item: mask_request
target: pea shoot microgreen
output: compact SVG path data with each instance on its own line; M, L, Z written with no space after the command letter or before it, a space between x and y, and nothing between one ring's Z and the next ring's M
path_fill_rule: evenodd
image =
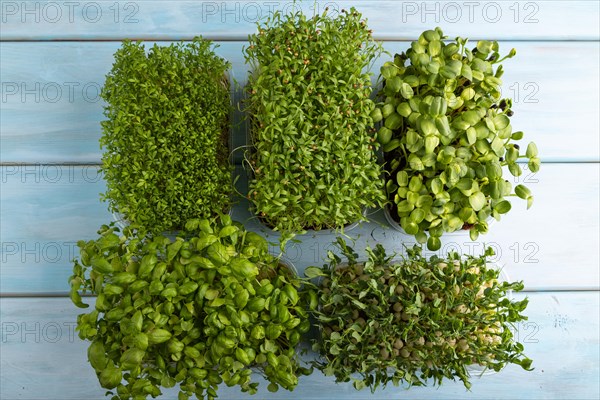
M356 389L367 387L373 390L388 383L420 386L428 384L440 385L444 379L460 379L468 389L471 385L467 368L474 364L497 371L510 363L518 364L527 370L531 370L531 360L523 355L523 345L514 339L512 325L528 318L522 314L528 303L528 299L516 301L506 297L508 290L517 292L523 289L522 282L499 282L499 269L488 266L487 258L494 254L490 247L481 257L460 257L456 252L441 258L435 255L429 259L421 255L421 248L417 246L407 251L407 255L399 259L388 256L381 245L366 249L366 261L359 261L359 255L340 238L337 243L343 252L341 257L329 252L329 263L320 268L310 266L306 271L307 277L321 280L311 288L312 311L322 336L314 342L314 348L323 358L314 365L326 375L335 377L338 382L352 381Z

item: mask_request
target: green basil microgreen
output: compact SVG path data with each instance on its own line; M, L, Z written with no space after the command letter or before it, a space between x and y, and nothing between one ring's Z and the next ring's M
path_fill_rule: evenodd
M250 379L253 371L261 373L269 383L268 390L295 389L300 375L310 374L312 370L302 366L296 349L302 336L310 327L304 292L300 290L301 280L279 258L269 254L267 241L259 235L248 231L226 215L214 220L190 220L185 224L186 230L172 242L168 237L147 235L145 229L132 224L119 233L118 228L104 225L98 232L100 236L95 240L79 241L80 256L75 262L71 279L71 298L77 307L87 307L79 293L97 294L95 310L77 317L77 331L80 338L91 342L88 351L88 360L96 372L101 386L108 389L113 400L141 399L161 395L161 387L172 387L179 383L179 398L195 397L211 400L217 397L218 385L239 386L243 392L256 393L258 384ZM101 270L94 265L113 266Z

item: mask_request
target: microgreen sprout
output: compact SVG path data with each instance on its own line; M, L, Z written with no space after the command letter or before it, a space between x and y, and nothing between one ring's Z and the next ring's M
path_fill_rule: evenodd
M125 41L115 55L115 60L101 93L106 103L104 113L107 119L102 122L103 173L108 187L103 199L108 200L111 211L121 213L125 219L155 232L181 229L186 220L194 218L209 218L217 212L227 212L231 205L231 170L228 160L230 94L227 74L230 64L215 54L209 41L197 38L191 42L160 46L156 44L147 51L141 42Z
M394 61L385 62L381 69L384 85L381 95L385 100L373 113L375 121L384 121L377 135L385 153L387 176L386 188L388 197L392 205L389 212L407 234L415 236L419 243L426 243L430 251L441 248L440 236L444 233L468 228L472 240L476 240L479 234L488 232L488 220L493 217L498 220L511 209L510 196L517 196L527 201L527 209L534 203L531 191L521 183L515 187L505 177L503 169L507 168L512 176L520 176L523 170L517 161L527 159L529 168L533 173L539 171L540 161L536 145L530 142L524 154L516 142L522 139L523 132L514 132L509 120L513 113L511 99L502 99L500 89L503 70L501 62L516 55L514 48L505 58L500 56L498 42L480 40L472 50L467 47L467 39L458 38L448 42L440 29L424 31L405 53L395 54Z
M299 12L283 15L276 11L265 23L258 25L258 33L250 35L244 56L251 69L247 90L248 94L247 108L250 118L253 149L247 160L253 174L248 195L256 214L270 227L283 232L300 232L307 229L341 228L347 224L366 219L363 212L366 207L381 206L384 201L382 173L375 154L377 147L371 114L376 107L370 97L372 92L369 66L375 57L382 52L381 45L374 41L365 21L356 10L350 8L333 17L327 10L310 18Z
M487 259L494 253L490 248L480 257L461 257L455 252L443 258L435 256L428 259L421 255L421 248L417 246L407 251L407 255L398 259L388 256L381 245L366 249L366 261L360 261L359 255L339 238L337 244L342 249L342 257L329 253L329 263L320 268L310 266L305 272L308 278L320 278L312 290L312 311L322 336L315 341L314 348L323 358L314 365L328 376L335 376L337 382L352 382L357 389L368 387L373 390L388 383L420 386L428 384L440 385L444 379L460 379L468 389L471 385L467 368L474 364L497 371L510 363L518 364L527 370L531 370L531 360L523 355L523 345L517 342L511 329L515 323L527 319L522 313L529 299L515 301L507 298L507 292L523 290L522 282L503 282L498 279L501 271L489 265Z

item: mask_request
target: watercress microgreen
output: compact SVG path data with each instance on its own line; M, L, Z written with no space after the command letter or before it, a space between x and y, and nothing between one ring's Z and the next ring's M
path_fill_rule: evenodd
M115 60L100 95L106 102L100 142L104 150L102 171L108 187L102 198L108 200L111 210L123 214L125 219L155 232L180 229L187 219L212 217L217 212L226 212L231 206L231 173L228 157L230 98L227 74L230 64L215 54L211 42L196 37L192 42L160 46L156 44L147 51L141 42L125 41L115 55Z

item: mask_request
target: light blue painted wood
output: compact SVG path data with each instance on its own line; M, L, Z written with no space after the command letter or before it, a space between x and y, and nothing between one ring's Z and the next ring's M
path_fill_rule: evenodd
M4 43L0 49L0 67L2 71L2 117L0 123L0 162L58 163L63 162L99 162L101 154L98 143L102 113L102 103L97 94L112 63L112 55L120 45L114 42L70 43ZM515 99L513 127L526 133L525 140L533 140L537 143L543 161L599 161L600 141L598 111L600 107L598 58L600 49L597 43L501 42L501 48L508 52L512 46L518 50L517 57L505 63L504 94ZM223 42L216 52L233 63L233 75L240 85L244 85L248 68L244 63L242 53L244 42ZM385 46L391 54L407 49L408 42L387 42ZM234 147L244 144L245 133L243 124L234 130ZM378 72L380 64L388 57L383 55L375 64L374 71ZM236 153L236 160L240 161L241 153ZM235 101L240 99L239 89Z
M100 121L104 118L102 112L103 102L98 95L113 62L113 54L119 47L120 43L3 43L0 49L0 67L2 71L2 116L0 124L0 162L35 162L58 163L66 161L85 163L100 161L101 151L98 141L100 137ZM242 56L243 42L222 43L215 51L218 55L232 62L231 76L235 80L245 76L246 70ZM244 136L237 132L238 137L233 145L243 144ZM236 121L240 113L236 111Z
M3 40L109 40L131 37L155 40L189 39L198 34L218 39L245 40L248 34L256 30L255 22L277 9L285 11L293 9L292 1L171 1L167 3L149 0L125 1L103 0L91 2L15 1L1 0ZM598 40L598 1L482 1L473 2L451 1L335 1L325 0L316 2L302 1L301 7L307 15L323 11L326 6L335 11L354 6L368 19L376 37L394 40L414 39L422 31L439 25L445 28L451 36L465 35L498 39Z
M600 289L598 264L599 220L599 164L544 164L541 171L535 175L525 172L520 182L529 186L535 197L534 207L527 211L524 201L514 198L512 211L491 227L490 232L473 244L466 235L452 235L443 237L443 246L439 253L455 250L463 254L481 254L486 244L493 247L498 255L493 260L503 264L512 280L524 280L527 290L583 288ZM0 293L68 292L67 278L71 275L71 260L76 253L76 240L93 238L101 224L112 221L106 205L98 200L98 194L104 190L104 183L96 173L95 167L46 166L32 167L1 167L2 187L0 198L2 221L0 232L1 240ZM362 251L367 244L381 243L391 251L401 251L415 242L412 238L391 229L385 219L381 210L371 215L372 221L346 233L356 240L356 249ZM286 255L297 267L300 273L309 265L320 265L335 238L333 234L300 235L301 244L290 243ZM262 227L250 213L246 201L241 201L234 209L234 218L244 223L248 229L266 234L274 243L278 237ZM245 193L245 175L238 167L238 172L241 176L239 189Z
M533 359L534 372L525 372L519 367L511 366L497 374L473 379L472 392L467 392L460 382L445 382L441 388L412 388L408 391L391 386L374 394L367 391L355 391L350 384L335 384L332 379L316 372L308 377L302 377L298 388L292 393L281 390L275 394L268 393L262 379L259 393L255 397L241 394L237 388L221 388L219 398L224 400L243 399L286 399L323 400L335 398L353 400L379 400L404 398L419 399L596 399L600 397L598 356L599 352L599 294L595 292L551 292L527 294L531 301L526 311L530 321L518 325L518 339L524 343L526 354ZM92 369L87 362L86 351L87 344L73 334L77 314L81 312L72 305L68 299L5 299L1 300L0 318L2 347L0 393L2 399L71 399L104 400L104 389L100 388ZM170 390L161 399L176 399L176 391ZM314 359L314 353L308 353L306 360Z

